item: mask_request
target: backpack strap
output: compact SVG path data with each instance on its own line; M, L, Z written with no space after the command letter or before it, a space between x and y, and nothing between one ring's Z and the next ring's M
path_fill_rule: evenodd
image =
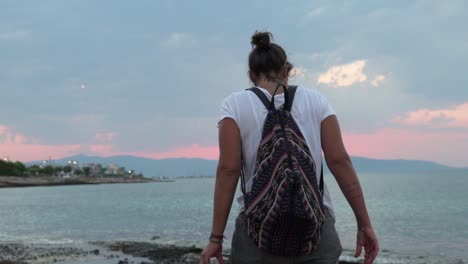
M244 196L246 193L246 187L244 171L244 164L243 160L242 147L241 150L241 168L240 172L241 184L241 190Z
M270 110L270 101L267 97L260 89L256 87L252 87L252 88L245 89L254 92L262 102L267 109Z
M291 111L294 98L298 86L288 86L288 93L289 97L285 105L284 109L287 111Z
M321 172L320 181L319 185L319 189L322 195L322 199L324 195L324 184L323 169L323 161L322 159Z
M260 89L256 87L252 87L252 88L245 89L254 92L262 102L264 105L268 110L272 110L274 109L274 105L273 101L274 99L274 95L271 101L267 98L267 97ZM294 98L297 88L297 86L288 86L288 89L285 89L284 93L285 95L285 101L284 110L290 111L291 109ZM279 85L278 85L277 89L281 86Z

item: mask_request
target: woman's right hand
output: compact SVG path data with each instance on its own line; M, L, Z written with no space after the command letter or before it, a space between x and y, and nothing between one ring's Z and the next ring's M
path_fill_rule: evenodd
M209 264L211 258L216 258L220 264L224 264L224 260L222 254L222 244L209 242L209 243L206 247L202 252L200 256L200 260L199 264Z
M372 264L374 261L379 251L379 245L377 237L372 227L358 228L357 239L357 245L355 255L356 258L360 256L363 246L365 251L364 260L363 264Z

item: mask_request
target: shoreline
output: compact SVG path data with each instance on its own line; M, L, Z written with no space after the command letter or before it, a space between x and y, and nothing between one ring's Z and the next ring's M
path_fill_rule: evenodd
M124 183L140 183L157 182L161 181L149 178L137 178L133 179L129 178L107 177L87 177L65 178L61 178L53 176L31 176L27 177L5 176L0 176L0 188L7 188L28 187L51 186L81 185L111 184Z
M166 263L179 264L198 264L200 255L202 248L195 246L182 246L152 242L124 241L96 241L78 244L76 243L57 245L37 243L5 242L0 242L0 264L43 264L50 263L73 264L147 264ZM229 264L230 249L224 249L223 256L226 264ZM345 264L360 263L357 261L340 260L339 264Z
M5 241L0 243L0 264L43 264L50 263L73 264L166 264L199 264L199 255L203 249L195 245L189 246L185 246L156 242L158 241L105 241L75 242L56 244L16 242L9 242ZM377 259L376 263L399 263L420 264L424 263L451 264L467 263L464 259L452 258L445 256L411 255L401 255L396 252L392 252L387 250L381 250ZM353 257L354 251L344 249L340 257L339 264L347 264L362 263L363 257L357 259ZM223 249L223 256L226 264L229 264L230 248ZM218 263L214 261L210 263Z

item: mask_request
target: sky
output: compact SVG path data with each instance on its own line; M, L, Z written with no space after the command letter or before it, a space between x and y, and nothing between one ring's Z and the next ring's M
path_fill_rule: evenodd
M338 1L186 1L179 0L141 1L46 0L42 1L0 0L0 158L24 161L61 158L77 154L104 156L132 155L156 159L178 157L218 158L217 118L222 100L232 93L252 86L247 77L247 58L251 49L250 38L256 30L267 30L273 33L275 42L284 47L295 68L290 82L319 91L325 95L337 113L346 147L350 155L382 159L408 159L429 160L452 166L468 167L468 3L464 1L376 1L372 0Z

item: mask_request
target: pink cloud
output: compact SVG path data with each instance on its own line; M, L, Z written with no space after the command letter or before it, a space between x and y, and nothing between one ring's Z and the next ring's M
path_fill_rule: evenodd
M348 151L351 155L385 159L408 159L429 160L453 166L468 166L468 161L466 158L468 155L468 133L458 132L436 132L428 130L424 131L420 131L415 129L398 129L387 128L371 133L344 133L343 138Z
M186 146L178 147L168 151L160 152L137 152L115 151L113 150L112 145L106 144L99 144L97 145L91 145L89 150L95 154L104 156L123 155L129 155L155 159L178 158L199 158L216 160L219 156L219 151L218 146L201 146L197 144L194 144L190 146Z
M0 144L0 157L7 157L12 160L16 160L25 162L32 161L42 160L50 158L49 156L53 159L61 158L79 153L81 146L77 144L73 145L54 145L56 146L37 144Z
M219 159L219 150L218 146L201 146L197 144L192 145L187 147L179 147L167 152L156 153L152 154L152 158L156 159L171 158L196 158L215 159Z
M344 132L343 136L348 152L352 155L383 159L409 159L430 160L445 164L456 166L468 166L468 133L456 131L432 131L427 129L422 131L415 128L387 128L369 133L354 133ZM47 159L50 155L53 159L57 159L81 153L101 156L128 155L157 159L174 158L201 158L214 160L218 159L219 154L218 145L203 146L198 144L177 147L167 151L118 151L113 145L108 143L84 145L75 144L65 145L48 145L39 143L21 134L12 132L8 127L0 126L0 158L7 157L13 160L30 161Z
M21 144L26 143L27 139L25 135L18 133L13 132L9 127L0 125L0 144Z
M48 159L50 155L53 158L60 158L75 154L80 150L81 146L77 144L65 145L49 145L38 143L37 138L30 138L20 133L14 131L8 127L0 125L0 158L7 157L12 160L29 161Z
M400 129L386 128L370 133L354 133L344 132L343 137L348 151L350 155L367 157L381 159L406 159L429 160L453 166L468 166L468 133L456 132L436 132L427 130L422 132L415 129ZM168 151L160 152L134 152L114 151L107 145L92 148L95 154L106 156L119 155L130 155L144 157L154 159L177 158L201 158L215 160L219 158L219 153L218 146L202 146L194 143L194 145L178 147Z
M95 153L103 155L107 155L110 153L112 153L112 148L114 147L110 144L96 144L94 145L90 145L90 151Z
M27 139L24 135L18 134L14 136L13 142L17 144L25 144L27 140Z
M411 126L430 125L430 126L446 128L468 128L468 101L466 103L454 106L450 108L442 109L420 109L416 111L409 112L401 116L396 117L392 120L393 122Z
M174 158L194 158L217 159L219 151L217 146L203 146L196 144L189 146L185 146L177 147L171 150L160 152L138 152L118 151L114 150L114 146L108 142L113 140L114 133L96 133L96 139L104 143L85 145L76 144L62 145L49 145L40 143L37 138L25 136L24 134L18 133L6 126L0 125L0 158L7 157L13 160L18 160L23 162L41 160L50 158L57 159L85 152L89 154L102 156L125 155L131 155L155 159Z

